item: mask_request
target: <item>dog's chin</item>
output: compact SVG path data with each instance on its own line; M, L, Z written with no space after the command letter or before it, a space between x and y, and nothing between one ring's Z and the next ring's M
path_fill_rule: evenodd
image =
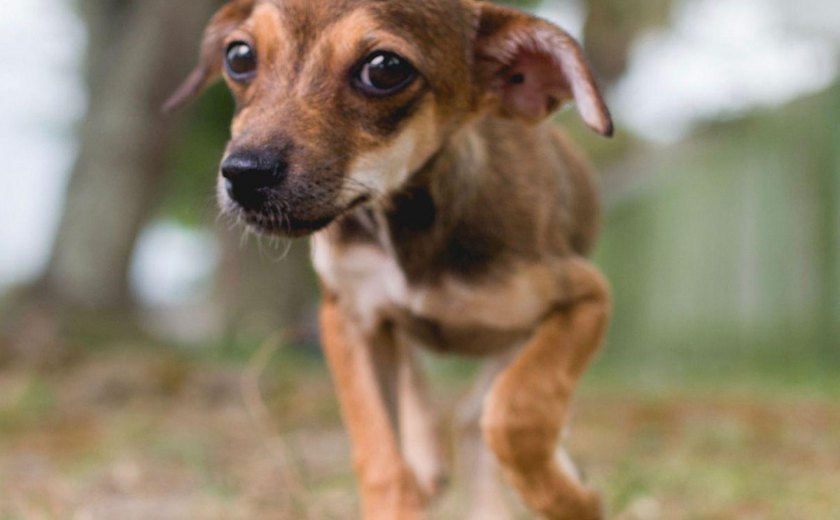
M320 216L315 217L295 215L290 212L283 211L277 206L269 205L258 210L248 210L226 197L220 198L220 207L223 213L232 217L240 223L245 225L249 231L259 235L278 238L299 238L309 236L322 230L343 215L364 204L371 200L367 194L354 199L346 208L334 208Z
M336 219L338 215L313 219L301 219L286 215L279 217L275 215L266 215L248 212L240 215L240 219L250 231L263 236L282 238L299 238L311 235L325 228Z

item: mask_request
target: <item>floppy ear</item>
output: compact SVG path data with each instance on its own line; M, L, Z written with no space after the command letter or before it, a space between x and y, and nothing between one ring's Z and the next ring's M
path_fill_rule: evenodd
M217 11L212 18L204 32L200 53L199 62L196 67L185 80L163 105L162 109L164 113L169 113L181 107L200 93L220 76L224 51L222 47L224 40L232 30L249 16L256 0L232 0Z
M614 132L611 117L581 50L576 41L563 30L548 22L516 10L483 2L479 5L481 10L479 29L476 44L476 59L479 81L498 105L502 115L536 122L544 119L566 102L574 100L581 116L587 125L600 134L610 136Z

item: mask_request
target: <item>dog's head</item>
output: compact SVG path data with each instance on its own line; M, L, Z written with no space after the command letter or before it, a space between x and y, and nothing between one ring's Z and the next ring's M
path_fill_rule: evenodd
M562 29L521 12L471 0L232 0L215 15L205 32L198 66L165 106L169 111L184 103L222 75L238 103L230 140L221 168L218 191L222 209L237 216L258 232L297 237L319 230L350 209L396 190L433 157L451 134L483 112L494 111L503 116L537 123L567 101L574 100L586 124L605 136L613 132L610 117L578 45Z

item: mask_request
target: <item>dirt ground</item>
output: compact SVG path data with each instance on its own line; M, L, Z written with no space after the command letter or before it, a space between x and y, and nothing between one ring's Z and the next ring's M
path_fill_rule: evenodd
M0 368L0 520L72 519L77 520L307 519L320 520L357 518L357 505L346 440L338 416L328 376L316 356L262 352L245 362L134 348L88 355L60 369L37 371L16 367ZM614 516L626 519L840 519L840 409L837 392L817 389L767 391L722 380L710 381L708 385L627 385L596 376L581 389L568 447L595 485L601 489ZM439 400L449 412L468 370L456 365L437 370ZM463 516L463 494L456 477L451 491L435 507L431 519L457 519Z

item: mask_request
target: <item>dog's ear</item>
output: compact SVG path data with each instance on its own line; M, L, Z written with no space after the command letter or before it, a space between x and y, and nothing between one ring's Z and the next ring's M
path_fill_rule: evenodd
M169 113L181 107L200 93L221 75L224 49L222 47L224 40L235 27L247 19L253 9L255 0L231 0L218 11L213 16L204 32L198 64L185 80L163 105L162 109L164 113Z
M502 115L536 122L544 119L566 102L574 100L585 123L598 133L608 136L612 135L613 125L609 111L596 84L578 43L563 30L546 21L516 10L482 2L476 45L476 62L478 78L484 88L498 106Z

